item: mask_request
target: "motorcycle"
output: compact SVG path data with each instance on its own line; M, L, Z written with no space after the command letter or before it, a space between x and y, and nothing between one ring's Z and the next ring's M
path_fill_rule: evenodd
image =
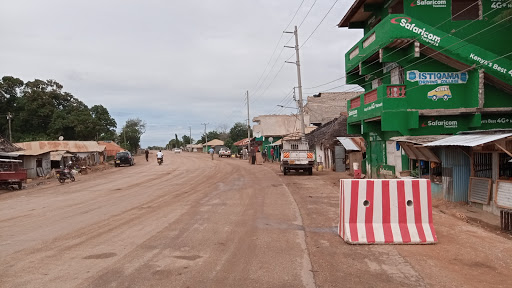
M157 158L157 161L160 166L163 162L163 158Z
M75 180L75 178L73 174L70 169L66 167L65 169L58 172L58 181L61 183L65 183L66 179L68 179L72 182L76 181Z

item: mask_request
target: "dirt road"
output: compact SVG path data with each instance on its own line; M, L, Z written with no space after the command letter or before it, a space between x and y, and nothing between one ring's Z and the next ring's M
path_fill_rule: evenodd
M243 161L232 159L209 159L207 155L184 153L167 155L163 166L158 166L155 161L147 163L139 157L135 166L111 169L105 172L79 177L75 183L56 184L0 195L0 286L5 287L262 287L314 287L301 219L296 205L289 191L272 171L249 165Z
M76 182L62 185L56 182L31 189L0 194L0 287L352 287L356 286L367 287L511 287L512 245L510 240L461 221L438 210L434 210L434 220L440 241L437 245L413 246L352 246L344 243L336 234L338 203L337 175L324 172L309 176L282 176L276 164L252 165L237 159L210 159L208 155L183 153L167 155L163 166L138 158L135 166L117 168L98 173L78 177Z

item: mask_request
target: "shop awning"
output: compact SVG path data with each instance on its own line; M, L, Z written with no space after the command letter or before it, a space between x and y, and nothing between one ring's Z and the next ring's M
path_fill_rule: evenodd
M339 142L344 146L345 150L350 151L350 150L355 151L360 151L360 148L353 142L351 138L347 137L336 137Z
M13 157L18 157L24 153L20 152L0 152L0 156Z
M436 141L423 145L425 146L461 146L472 147L484 144L505 138L512 136L512 133L505 133L503 134L470 134L456 135L452 136Z
M449 135L426 135L422 136L399 136L390 138L390 140L400 142L405 142L417 144L425 144L440 140L451 136Z
M274 143L267 145L270 146L278 146L282 145L282 139L279 140Z
M59 161L63 158L61 157L67 157L74 156L66 151L53 151L49 153L51 154L50 155L51 161Z
M423 146L429 143L441 140L451 136L443 135L427 135L423 136L403 136L393 137L389 139L398 142L404 151L410 159L441 163L440 159L428 148Z

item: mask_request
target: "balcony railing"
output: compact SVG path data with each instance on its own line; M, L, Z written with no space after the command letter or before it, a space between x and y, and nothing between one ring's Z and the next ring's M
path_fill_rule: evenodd
M405 98L406 96L406 86L402 85L388 85L386 89L388 98Z

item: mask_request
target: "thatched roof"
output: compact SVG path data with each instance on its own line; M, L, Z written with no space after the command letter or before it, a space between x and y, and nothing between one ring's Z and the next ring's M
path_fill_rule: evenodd
M220 146L224 145L224 141L222 141L218 139L214 139L210 141L203 145L212 146Z
M0 135L0 152L14 152L23 150L23 149L15 145Z
M340 116L320 126L316 129L310 133L305 136L310 145L317 145L322 144L328 146L332 144L337 137L356 137L360 135L351 135L347 134L347 120L346 116Z

